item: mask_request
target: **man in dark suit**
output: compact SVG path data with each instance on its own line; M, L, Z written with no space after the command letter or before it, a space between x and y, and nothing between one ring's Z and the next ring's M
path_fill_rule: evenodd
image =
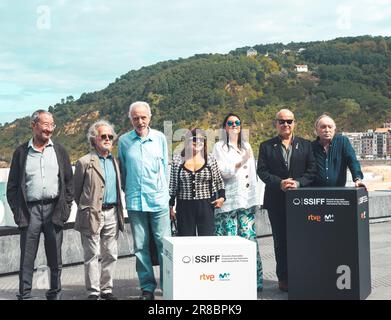
M309 186L315 178L316 172L316 166L312 150L310 141L294 136L293 135L295 124L294 114L288 109L282 109L276 115L275 125L279 135L260 144L257 171L259 177L266 185L265 190L263 207L267 209L272 229L274 244L276 263L277 264L276 271L279 282L279 289L288 292L287 244L285 190Z
M69 157L64 147L57 143L53 143L51 139L55 126L52 114L44 110L38 110L32 114L31 121L33 136L30 140L17 148L13 154L7 187L7 200L14 215L14 219L20 230L20 246L21 250L19 280L19 291L18 300L31 299L31 294L34 265L39 243L40 235L42 231L45 238L44 244L47 261L50 271L50 288L45 295L48 300L59 300L61 296L61 273L62 267L61 248L63 236L62 227L69 217L73 198L73 175Z

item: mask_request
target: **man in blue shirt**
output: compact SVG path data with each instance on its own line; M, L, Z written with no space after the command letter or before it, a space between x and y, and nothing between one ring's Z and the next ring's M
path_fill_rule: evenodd
M355 183L355 187L365 187L361 180L363 179L363 174L361 170L360 164L357 159L354 151L347 137L335 133L336 127L334 120L326 114L322 114L315 122L315 128L318 138L312 142L313 151L315 156L318 173L315 181L312 185L319 186L345 186L346 182L346 177L347 169L348 167L352 175L352 179Z
M153 300L155 290L157 286L153 271L149 247L150 241L154 241L156 245L160 267L160 285L162 289L163 237L170 235L169 200L168 184L166 179L168 161L167 142L163 133L150 128L151 112L147 102L134 102L129 109L129 116L134 129L120 137L118 153L120 162L122 183L125 193L126 205L133 235L134 241L136 261L136 268L142 292L140 299L145 300Z

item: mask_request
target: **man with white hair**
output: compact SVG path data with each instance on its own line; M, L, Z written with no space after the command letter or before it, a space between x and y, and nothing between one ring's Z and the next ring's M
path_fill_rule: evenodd
M361 180L363 179L363 175L360 164L357 159L353 147L352 147L348 138L339 134L336 134L336 125L333 119L328 114L322 114L315 122L315 129L317 136L316 140L312 142L312 146L316 162L318 173L314 182L313 185L318 186L345 186L347 178L347 167L350 170L355 187L365 187Z
M85 281L88 294L88 300L118 300L112 292L114 271L118 256L118 243L119 230L123 231L124 226L123 207L121 201L121 184L119 167L111 152L116 135L113 126L105 120L100 120L91 125L88 131L87 137L92 149L90 153L82 157L77 161L74 176L75 198L78 208L75 223L75 229L81 233L81 239L84 253Z
M145 102L138 101L130 105L129 112L129 117L134 129L120 137L118 150L123 186L125 191L126 205L133 235L136 260L136 268L142 292L140 298L142 300L154 300L154 292L157 286L153 270L149 247L150 241L155 241L160 268L160 285L162 289L163 237L170 235L169 202L169 196L167 178L168 151L166 138L162 133L149 127L151 112L149 105Z

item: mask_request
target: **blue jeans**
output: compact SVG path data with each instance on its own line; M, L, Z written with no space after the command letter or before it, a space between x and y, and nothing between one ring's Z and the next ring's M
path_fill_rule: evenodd
M128 215L133 235L136 260L136 269L138 276L141 290L144 291L154 292L157 286L157 283L154 274L150 255L149 242L154 240L156 245L160 267L160 287L163 288L163 237L171 235L169 213L168 208L166 210L155 212L128 211ZM151 226L152 236L149 231L149 225Z

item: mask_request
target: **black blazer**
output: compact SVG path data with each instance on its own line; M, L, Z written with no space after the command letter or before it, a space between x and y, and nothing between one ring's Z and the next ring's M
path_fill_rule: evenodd
M26 197L26 182L25 177L26 163L28 152L28 141L18 147L13 154L9 175L7 186L7 200L13 213L15 222L20 227L28 227L30 214L27 206ZM74 196L73 193L73 173L68 153L62 145L55 143L53 145L56 155L59 168L59 197L54 209L52 220L53 223L62 227L69 217Z
M263 207L267 209L281 210L285 208L285 194L280 187L281 180L289 178L292 178L300 183L300 187L304 187L308 186L314 181L316 174L316 165L312 149L311 142L305 139L298 137L294 137L292 153L290 161L290 168L288 172L281 150L281 141L279 137L275 137L260 144L257 169L257 173L260 178L266 185L265 190Z

